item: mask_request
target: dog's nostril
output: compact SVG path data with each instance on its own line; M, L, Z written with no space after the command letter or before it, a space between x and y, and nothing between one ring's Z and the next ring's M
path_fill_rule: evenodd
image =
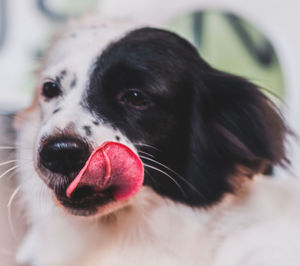
M40 149L40 161L41 165L53 172L58 173L64 175L69 175L73 173L79 172L84 165L89 155L89 149L88 145L84 142L78 139L60 138L56 138L45 142L47 143Z

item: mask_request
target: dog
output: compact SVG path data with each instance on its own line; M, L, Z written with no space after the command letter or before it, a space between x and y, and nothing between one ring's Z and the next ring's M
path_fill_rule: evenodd
M188 265L219 266L300 265L299 229L298 182L277 178L266 178L262 174L267 167L286 164L285 140L288 130L280 113L271 101L254 85L243 78L216 70L203 60L191 44L177 35L166 30L142 26L126 21L99 20L91 18L69 24L58 36L45 59L39 75L40 83L31 106L16 116L17 140L17 158L20 163L18 178L20 184L21 202L24 207L28 229L17 255L17 262L22 265L41 266L81 266ZM98 174L100 168L107 169ZM113 173L117 181L110 177Z

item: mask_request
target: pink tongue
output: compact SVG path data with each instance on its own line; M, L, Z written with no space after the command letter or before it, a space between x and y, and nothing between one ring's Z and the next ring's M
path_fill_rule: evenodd
M96 148L90 156L85 165L77 176L67 188L66 193L67 197L70 198L75 190L81 187L86 186L92 187L94 191L99 192L105 191L107 189L111 187L113 198L118 201L128 199L135 195L143 184L144 174L143 164L137 155L129 148L123 144L112 142L105 142L100 147Z

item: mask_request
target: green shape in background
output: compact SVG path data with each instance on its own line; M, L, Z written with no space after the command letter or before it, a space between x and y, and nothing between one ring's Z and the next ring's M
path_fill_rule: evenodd
M224 16L224 13L216 11L204 11L205 21L203 28L200 53L202 57L214 67L223 71L247 78L247 79L261 87L265 93L269 96L280 106L284 97L284 83L283 76L277 55L274 55L273 63L267 67L257 62L257 61L248 51ZM184 37L195 44L193 34L193 14L188 14L173 20L167 26L167 28ZM259 44L266 39L262 33L244 20L242 22L250 36Z

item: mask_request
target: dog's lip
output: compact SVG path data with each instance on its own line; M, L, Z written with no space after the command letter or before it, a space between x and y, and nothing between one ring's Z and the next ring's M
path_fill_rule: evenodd
M128 146L117 142L104 142L101 146L97 147L90 156L85 165L76 177L66 189L66 196L71 199L73 196L74 192L82 187L89 187L94 192L99 195L109 189L111 189L113 199L117 201L127 200L132 197L138 192L142 185L144 180L144 171L143 164L138 155L131 150Z
M36 162L36 169L42 179L53 192L53 196L59 206L71 213L76 215L87 216L97 213L102 213L104 209L109 210L111 205L113 210L119 207L118 206L126 204L130 198L136 194L143 183L144 173L143 165L137 154L127 146L118 142L104 142L100 147L96 148L94 152L95 153L104 146L105 151L113 146L118 148L122 151L129 154L128 157L134 158L142 175L138 181L138 186L135 185L133 190L129 193L121 194L117 193L117 197L111 186L118 177L114 171L115 176L110 179L111 169L106 173L107 181L103 189L92 191L91 196L80 198L80 193L84 193L88 194L88 189L92 188L87 186L87 190L84 192L84 186L77 187L76 184L72 186L71 185L79 174L80 173L72 173L72 176L62 176L61 174L53 173L45 168L38 164L38 159ZM123 186L122 182L125 180L119 180L116 184L116 186ZM67 189L71 190L70 197L68 197ZM113 154L117 157L120 155L115 152ZM111 164L109 161L109 167L116 167ZM79 184L78 179L75 183ZM91 151L90 158L93 154Z
M92 214L98 212L99 208L100 208L114 201L111 195L110 191L103 192L101 195L97 194L93 194L93 195L89 197L85 197L84 199L74 197L71 199L67 197L66 197L65 193L64 193L60 191L54 191L54 196L60 205L64 208L68 210L72 213L76 213L76 215L80 215L80 213L88 213Z
M67 203L61 199L59 199L56 195L55 198L57 202L57 203L63 210L72 215L76 216L87 217L104 216L123 208L124 207L131 203L128 200L119 202L116 201L111 198L107 198L106 201L92 205L90 203L87 207L87 205L80 205L73 202Z

